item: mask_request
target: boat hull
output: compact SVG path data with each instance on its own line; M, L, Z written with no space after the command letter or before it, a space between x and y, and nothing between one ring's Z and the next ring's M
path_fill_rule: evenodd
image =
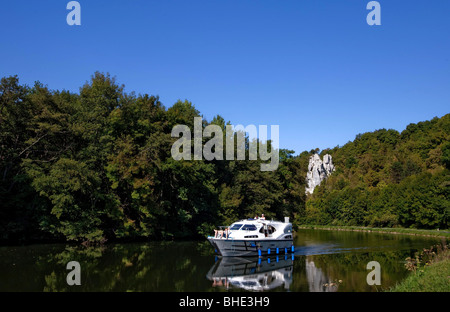
M215 249L218 254L222 256L242 257L253 256L274 255L279 254L292 253L293 239L273 239L253 240L225 238L220 238L208 237L208 240Z

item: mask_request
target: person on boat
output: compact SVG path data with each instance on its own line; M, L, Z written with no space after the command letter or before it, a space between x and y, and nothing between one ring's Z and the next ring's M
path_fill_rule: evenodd
M224 229L226 230L220 230L222 229L218 230L214 229L214 233L215 233L214 237L217 238L223 238L225 234L225 238L228 238L228 236L230 228L228 227L226 228Z
M222 230L216 230L215 228L214 233L215 231L215 236L213 237L218 238L222 238L223 236L224 231Z
M260 219L262 220L265 220L264 214L263 213Z

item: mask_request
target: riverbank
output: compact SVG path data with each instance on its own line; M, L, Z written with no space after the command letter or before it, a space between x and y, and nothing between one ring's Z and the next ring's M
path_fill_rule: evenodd
M391 292L450 292L450 251L445 245L445 250L438 251L426 250L427 253L434 256L428 261L423 261L423 253L414 259L406 259L405 267L411 271L410 275L400 283L388 290Z
M411 272L405 279L394 286L386 290L388 292L450 292L450 252L447 243L450 238L450 231L446 230L428 230L397 228L375 228L352 226L334 226L312 225L299 225L297 229L310 229L319 230L342 231L369 232L379 233L409 235L441 238L444 239L442 245L434 246L429 249L425 249L421 252L416 254L416 258L409 258L405 259L405 268Z
M415 235L421 236L436 237L441 238L450 239L450 230L424 230L420 229L400 228L376 228L356 226L340 226L318 225L300 225L296 227L299 229L315 229L322 230L345 231L370 232L376 232L390 234Z

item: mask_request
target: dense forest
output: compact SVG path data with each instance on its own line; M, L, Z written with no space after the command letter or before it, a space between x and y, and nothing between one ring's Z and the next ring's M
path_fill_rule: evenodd
M315 189L313 195L307 199L305 210L297 220L301 223L329 225L352 225L376 227L396 227L434 229L445 229L449 228L450 203L450 113L442 117L409 125L401 132L383 129L372 132L357 135L355 139L341 147L320 151L332 155L336 170L327 180Z
M402 133L385 129L358 135L353 142L320 152L331 154L337 170L309 196L305 196L305 178L309 157L318 150L305 151L296 156L292 150L279 150L280 160L277 171L260 171L261 160L211 160L173 160L170 149L177 138L171 137L171 129L178 124L188 125L192 130L194 118L202 115L191 102L179 100L167 109L154 95L127 93L110 74L97 73L76 92L50 90L38 81L32 87L20 84L17 76L2 78L0 84L0 240L4 242L22 242L52 240L83 242L99 242L122 239L176 239L201 237L210 234L215 226L229 224L237 219L263 214L268 218L281 219L288 215L294 223L412 227L425 228L448 228L450 170L450 115L408 126ZM203 118L203 128L212 123L224 129L229 122L219 115L208 121Z
M114 239L166 239L199 237L213 233L214 226L229 224L237 219L264 213L269 218L281 219L285 216L293 216L305 206L304 179L293 151L281 150L278 171L260 171L261 160L241 161L174 160L171 156L171 147L177 139L171 136L171 130L176 124L188 125L192 130L194 119L201 114L190 101L178 101L168 108L164 107L157 96L124 93L124 87L107 74L97 73L80 88L79 94L63 91L52 91L38 81L33 87L20 85L17 77L5 77L0 82L0 239L4 241L55 240L86 242L96 242ZM220 115L209 122L203 119L203 127L212 124L221 126L225 133L226 122Z

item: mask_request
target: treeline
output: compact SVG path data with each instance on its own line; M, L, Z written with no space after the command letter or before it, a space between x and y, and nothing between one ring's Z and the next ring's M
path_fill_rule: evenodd
M377 131L357 135L355 140L343 146L322 151L321 154L328 153L332 155L336 170L327 180L314 190L314 194L308 198L305 209L296 221L300 223L326 225L352 225L376 227L399 227L431 229L448 229L450 210L450 113L443 117L408 125L406 129L400 133L398 131L382 129ZM304 152L303 157L309 157Z
M85 242L96 242L119 239L155 239L192 238L210 234L216 225L227 225L239 218L249 217L263 213L269 218L281 219L285 216L296 217L305 207L304 174L299 163L303 160L293 156L293 151L280 150L280 163L277 171L260 171L261 161L205 161L176 161L171 156L171 147L177 138L171 138L171 130L177 124L189 125L192 132L194 117L202 116L190 101L178 101L166 109L157 96L126 93L123 86L107 74L97 73L80 88L79 93L50 90L39 81L32 87L20 84L17 76L2 78L0 84L0 240L4 242L43 240L55 240ZM225 133L226 122L220 115L209 121L203 120L203 127L212 124L221 126Z
M228 225L237 219L264 214L269 218L280 219L288 215L295 224L348 225L387 227L448 228L450 203L449 199L450 173L450 114L408 126L402 133L385 129L357 135L355 141L320 152L332 154L336 171L307 198L305 194L305 179L309 158L317 149L294 156L291 150L279 150L280 162L277 171L261 171L261 160L211 161L202 160L178 161L171 157L172 144L178 139L171 136L172 128L179 123L194 129L194 118L202 115L191 102L179 100L167 109L155 95L128 93L109 74L96 73L76 92L50 90L39 81L32 87L20 84L16 76L2 78L0 82L0 241L9 242L53 240L85 242L125 239L173 239L201 237L210 234L216 225ZM224 129L228 123L219 115L209 121L203 119L203 128L212 123Z

